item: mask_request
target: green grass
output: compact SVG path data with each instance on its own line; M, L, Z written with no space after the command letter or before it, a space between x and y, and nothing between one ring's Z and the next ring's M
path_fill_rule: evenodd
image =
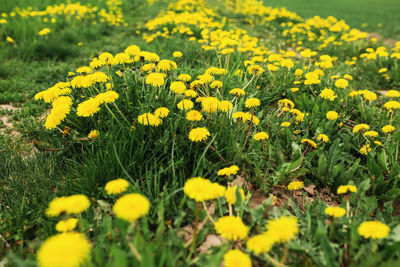
M398 22L400 21L400 3L396 0L327 0L323 1L317 0L264 0L265 5L269 5L274 7L283 6L287 7L289 11L293 11L305 18L316 16L324 17L333 16L339 19L343 19L352 27L354 27L364 31L377 33L381 35L385 38L400 40L400 26Z

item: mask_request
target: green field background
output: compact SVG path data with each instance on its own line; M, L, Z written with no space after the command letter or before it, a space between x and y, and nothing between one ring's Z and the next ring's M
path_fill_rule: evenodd
M265 4L275 7L280 6L284 6L304 17L311 17L317 15L322 17L326 17L331 15L344 20L353 27L355 27L365 31L378 33L382 35L386 38L390 38L400 40L400 0L264 0ZM377 24L382 23L382 25Z

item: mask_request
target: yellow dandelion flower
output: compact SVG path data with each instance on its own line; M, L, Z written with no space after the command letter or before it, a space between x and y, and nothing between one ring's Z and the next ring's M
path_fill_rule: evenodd
M302 189L304 186L304 182L300 181L293 181L289 183L287 187L288 189L288 190L292 191Z
M85 263L89 263L91 247L90 243L82 233L70 232L55 235L47 239L42 245L39 250L37 254L37 262L40 267L52 267L56 266L69 267L77 267L85 265Z
M246 244L247 248L257 254L260 254L269 252L273 245L274 245L275 241L271 236L265 233L264 234L260 234L253 237L249 238Z
M370 126L366 124L359 124L354 126L352 131L354 132L352 133L358 133L356 132L368 130L370 129Z
M325 209L325 214L333 217L336 218L344 216L346 214L346 210L340 207L330 206Z
M335 92L331 89L330 88L326 88L322 90L320 94L320 97L324 99L329 99L327 100L333 101L336 97L337 99L337 96Z
M370 145L368 143L367 145L363 145L361 149L360 147L360 153L364 155L367 155L369 151L371 151Z
M41 36L43 36L49 34L51 31L49 28L44 28L37 33Z
M212 183L210 180L200 177L194 177L189 179L185 182L184 189L184 193L191 199L195 200L196 202L200 202L215 199L224 194L225 188L216 183Z
M255 98L250 98L245 101L245 105L247 108L251 108L255 107L260 106L261 103L259 99Z
M150 203L147 198L140 194L133 193L131 194L127 194L119 198L115 203L113 207L113 211L118 218L128 221L133 222L140 218L148 213L150 207Z
M400 102L396 101L392 100L394 101L389 101L384 104L384 107L389 110L396 109L400 109Z
M322 141L326 143L329 142L329 137L327 135L323 134L319 134L317 138L317 140Z
M396 128L394 126L390 125L386 125L382 127L382 131L385 133L389 133L395 131Z
M341 88L346 88L348 85L349 84L347 80L342 78L341 78L337 80L336 79L335 85L336 87Z
M77 108L77 115L81 117L88 117L92 116L100 110L99 103L96 99L92 97L85 101L79 104Z
M235 88L231 90L230 89L229 94L231 94L237 96L245 95L245 91L243 89L237 88Z
M315 148L317 148L317 144L312 140L310 139L303 139L302 138L301 143L306 143L310 145Z
M88 137L88 138L93 139L97 139L99 135L99 131L97 130L93 130L89 132Z
M219 100L217 98L213 97L205 97L201 102L203 111L210 113L214 113L217 112L219 104Z
M178 109L183 110L189 110L193 108L194 104L191 100L185 99L181 100L177 105Z
M185 82L179 81L176 81L172 82L170 86L170 90L177 94L183 94L186 90L187 89L185 84L183 83Z
M250 257L246 254L237 249L232 249L234 250L230 250L224 254L224 267L251 267L252 265Z
M67 201L65 203L65 210L67 214L79 214L85 211L89 208L90 204L88 197L82 194L75 194L77 195L72 195L68 197L67 196Z
M199 94L195 91L190 89L191 90L186 90L184 93L186 97L196 98L198 95Z
M338 113L334 111L328 111L326 114L326 118L329 120L336 120L338 117Z
M111 90L106 92L98 94L99 95L95 96L95 101L96 101L100 104L107 103L111 103L115 102L115 100L119 98L119 94L116 92Z
M126 191L129 186L129 182L127 180L120 178L116 179L115 179L106 183L105 188L106 191L108 195L116 194L120 194Z
M203 116L199 111L195 110L190 110L186 115L186 119L190 121L201 121L203 118Z
M158 126L162 123L162 120L158 117L154 115L151 113L145 113L138 116L138 122L143 125Z
M164 81L166 75L163 73L150 73L146 78L145 83L157 87L164 85L165 81L165 79Z
M232 165L232 166L224 168L219 170L217 174L219 176L228 176L237 174L238 170L239 172L239 167L236 165Z
M161 118L164 118L168 116L169 112L170 112L168 108L164 107L159 107L161 108L157 108L154 112L154 116Z
M385 96L389 97L394 98L400 97L400 92L396 90L390 90L386 92Z
M240 217L232 216L225 216L220 218L216 221L214 226L217 233L227 240L235 241L241 239L245 239L247 238L248 230L249 230L247 226L245 225Z
M210 85L210 87L214 89L217 88L222 88L223 84L223 82L221 81L213 81Z
M189 82L191 80L191 76L188 74L181 74L178 76L178 80L186 82Z
M342 185L340 186L339 186L337 190L337 194L356 193L357 193L357 188L355 186L351 185Z
M78 222L78 219L74 218L70 218L68 219L59 221L55 227L58 232L69 232L75 229Z
M292 124L289 122L282 122L280 126L283 127L288 127Z
M203 127L193 128L189 133L189 139L194 142L196 142L205 141L210 134L210 133L207 128Z
M295 238L297 233L299 233L299 230L297 222L298 221L296 217L292 216L281 216L280 218L269 220L267 224L266 223L267 232L275 242L287 242Z
M225 192L225 198L227 201L229 203L233 205L235 204L237 200L236 198L236 194L238 187L239 186L234 186L232 187L228 187ZM245 196L244 192L242 188L239 188L239 192L241 196L242 200L243 198L244 200Z
M366 136L371 137L373 138L378 136L379 135L378 132L374 131L367 131L363 134Z
M268 133L267 133L263 131L261 132L256 133L253 137L253 139L258 141L261 140L265 140L269 138L269 137Z
M378 239L382 239L388 237L390 233L390 228L385 224L381 222L377 221L366 221L361 224L358 228L358 233L365 238Z
M223 100L218 103L218 110L220 110L222 112L227 112L233 108L233 104L229 101L225 100Z
M178 58L182 57L183 55L181 51L174 51L173 53L173 57Z

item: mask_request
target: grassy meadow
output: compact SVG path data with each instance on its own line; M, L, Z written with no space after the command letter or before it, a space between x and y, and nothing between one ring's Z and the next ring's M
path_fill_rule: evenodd
M351 26L367 32L380 34L384 38L399 40L400 38L400 26L398 22L400 21L400 5L398 1L394 0L350 0L352 1L340 0L336 1L330 0L325 1L313 0L295 1L297 0L264 0L265 5L269 5L275 7L284 6L293 11L306 18L316 16L324 17L333 16L339 19L343 19Z
M399 153L400 41L386 45L385 39L400 40L399 5L392 1L300 1L217 0L135 1L115 0L87 1L0 1L0 266L333 266L400 266L400 174ZM380 34L383 38L370 37L371 31Z

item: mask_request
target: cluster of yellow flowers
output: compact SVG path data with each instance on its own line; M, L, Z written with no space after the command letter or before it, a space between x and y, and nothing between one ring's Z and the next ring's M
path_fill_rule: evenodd
M89 264L92 245L90 241L81 233L74 231L78 224L79 220L74 217L69 217L79 215L88 209L90 205L89 199L84 195L74 195L66 197L59 197L54 199L50 202L46 213L49 217L62 216L68 216L69 218L59 221L56 226L56 230L61 233L48 238L41 246L37 255L37 261L40 267L61 266L81 266ZM134 222L143 216L147 214L150 208L150 204L146 197L136 193L130 193L119 197L115 202L113 209L116 217L130 222ZM105 191L110 195L119 195L125 192L129 186L129 182L120 178L108 182L105 187Z
M107 5L109 10L101 9L99 7L91 5L92 4L83 5L78 2L76 3L65 3L47 6L45 10L35 10L31 7L21 9L18 7L13 11L8 14L3 12L1 15L7 24L7 18L9 18L11 24L14 19L22 18L25 19L40 18L45 23L50 22L55 24L59 17L64 17L72 21L81 21L86 20L93 21L93 23L102 22L108 23L110 25L118 26L125 23L122 16L121 6L122 2L119 0L108 0Z

